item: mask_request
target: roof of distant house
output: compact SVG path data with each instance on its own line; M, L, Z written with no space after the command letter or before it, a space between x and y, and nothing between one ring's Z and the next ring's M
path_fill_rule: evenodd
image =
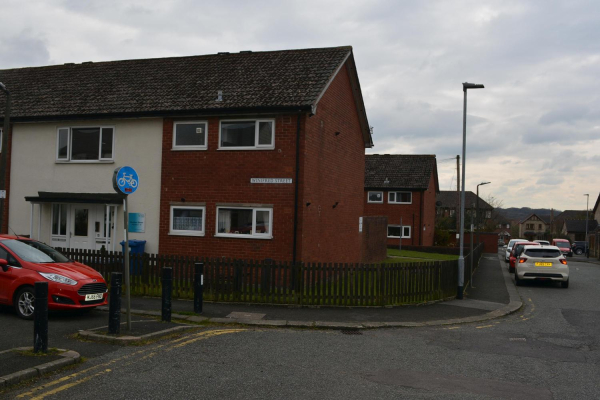
M435 190L439 192L439 186L437 172L437 165L435 155L428 155L370 154L365 156L365 188L370 189L394 189L417 190L428 190L432 173L434 174Z
M138 116L181 116L211 113L304 111L314 113L321 97L339 70L346 64L353 90L365 141L372 143L351 46L338 47L260 52L221 53L208 55L84 63L0 70L0 79L11 92L11 120L25 121ZM0 116L4 111L5 96L0 96Z
M586 233L586 220L565 220L566 227L567 233ZM590 219L588 222L588 232L595 230L599 223L595 220Z
M586 216L586 211L584 210L566 210L558 214L555 218L555 220L581 220L581 219L585 220Z
M461 194L456 191L440 191L436 197L436 201L440 201L442 203L441 207L446 208L457 208L459 203L458 197ZM474 192L470 191L465 191L465 208L472 208L473 204L477 205L477 196ZM479 200L479 209L493 209L493 207L480 197Z
M595 212L597 211L599 206L600 206L600 194L599 194L592 211L593 213L597 213Z
M533 213L532 213L521 221L520 220L519 224L522 224L529 220L530 218L534 216L538 218L543 222L546 224L549 224L550 222L550 216L544 215L540 215Z

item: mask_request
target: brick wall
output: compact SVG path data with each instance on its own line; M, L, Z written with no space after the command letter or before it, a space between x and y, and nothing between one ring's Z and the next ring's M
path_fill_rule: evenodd
M6 163L7 167L5 172L5 180L6 198L4 199L3 208L1 211L3 216L2 222L2 226L0 228L0 233L8 233L9 202L10 182L11 160L12 136L12 124L9 129L7 141L7 156ZM3 148L2 151L6 151ZM0 124L0 129L2 126Z
M275 115L275 150L218 150L219 118L201 119L208 121L208 149L193 151L172 151L173 129L173 119L165 119L163 125L162 181L161 196L159 253L252 259L269 258L288 261L292 259L292 247L294 204L294 184L250 184L250 178L291 178L295 181L295 159L296 115ZM273 239L232 238L216 237L216 203L251 204L273 205ZM169 235L170 207L172 202L183 203L206 203L205 237L198 237Z
M300 207L302 211L301 234L302 238L301 257L302 261L343 262L359 262L361 257L361 244L359 230L359 219L363 214L363 208L365 155L364 142L354 101L348 72L345 65L339 72L318 104L317 113L306 120L306 134L302 143L305 154L301 168L302 186Z
M435 206L436 200L436 194L435 175L433 170L430 179L428 189L424 193L423 220L421 230L423 236L421 246L433 246L434 241L434 237L436 210ZM422 230L424 226L425 230Z

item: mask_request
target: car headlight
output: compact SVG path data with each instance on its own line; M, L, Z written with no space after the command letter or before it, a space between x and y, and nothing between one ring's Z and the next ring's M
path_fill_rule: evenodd
M70 285L77 285L77 281L74 280L69 278L62 275L51 273L42 273L40 272L38 273L48 280L53 281L59 283Z

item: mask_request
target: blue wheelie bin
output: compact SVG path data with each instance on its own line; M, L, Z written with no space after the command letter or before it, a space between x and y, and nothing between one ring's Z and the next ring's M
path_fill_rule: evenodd
M130 275L141 275L143 266L141 259L134 260L131 256L136 255L140 255L144 253L145 245L147 240L139 240L129 239L130 257ZM121 241L120 243L122 247L122 251L125 252L125 241Z

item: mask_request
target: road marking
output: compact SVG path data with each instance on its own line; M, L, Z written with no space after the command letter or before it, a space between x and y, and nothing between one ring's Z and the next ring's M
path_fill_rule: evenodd
M475 328L480 329L486 328L493 327L493 325L486 325L482 326L478 326Z
M460 329L460 327L456 326L457 327L451 327L445 328L443 329L449 330Z
M88 381L98 376L111 372L112 370L108 368L104 370L68 383L45 392L40 393L36 396L36 392L42 391L70 380L81 375L99 368L105 367L118 362L124 361L134 356L148 352L144 349L86 369L66 376L35 388L28 392L20 394L17 398L29 398L38 400L56 394L80 384ZM132 364L154 356L159 352L159 349L164 348L163 351L170 351L175 348L179 348L195 342L224 334L244 331L247 329L226 329L222 330L210 330L191 335L194 339L189 339L190 335L185 336L156 346L149 353L138 359L132 359L121 366L127 366Z

